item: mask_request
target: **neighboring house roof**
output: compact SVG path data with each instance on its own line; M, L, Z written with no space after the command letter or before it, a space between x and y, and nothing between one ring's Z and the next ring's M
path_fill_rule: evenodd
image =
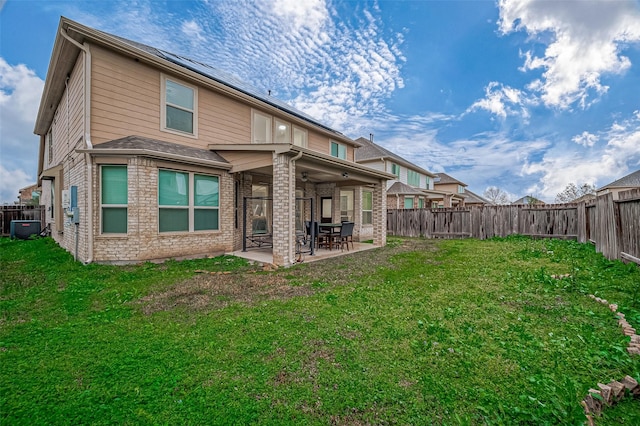
M440 179L436 181L435 180L435 184L452 184L452 183L461 185L466 187L468 185L460 181L445 173L436 173L436 176Z
M465 189L465 193L467 196L465 200L465 203L478 204L480 203L485 204L493 204L493 203L486 199L482 197L467 189Z
M387 189L387 195L425 195L425 192L408 185L401 182L396 182Z
M640 187L640 170L636 171L623 177L600 188L596 191L601 191L605 189L614 188Z
M218 154L207 149L200 149L149 138L137 136L130 136L113 140L96 145L93 149L88 149L78 150L78 152L124 154L137 154L179 161L184 161L210 164L212 163L219 167L227 168L231 168L231 164Z
M544 201L543 201L531 196L525 196L511 203L512 204L514 205L519 204L545 204Z
M87 39L107 45L112 49L126 51L129 55L138 56L142 54L150 55L156 59L152 62L158 63L159 59L195 73L209 80L223 85L255 100L319 127L346 142L358 146L354 141L303 112L284 102L261 91L241 80L231 74L190 58L159 49L115 35L84 26L67 18L61 17L58 35L66 34L81 45ZM57 57L59 46L65 42L57 40L54 46L54 50L49 68L49 74L55 71L55 75L47 75L41 106L36 123L35 134L45 134L53 114L45 106L57 104L56 100L48 97L58 98L62 95L66 76L75 62L68 52L62 59ZM65 69L58 69L53 65L54 61L64 63Z
M356 162L365 162L371 160L375 160L383 158L385 159L389 159L408 168L419 171L424 174L430 177L435 177L436 175L408 161L396 154L388 150L366 138L361 137L355 140L360 146L355 152L355 158Z

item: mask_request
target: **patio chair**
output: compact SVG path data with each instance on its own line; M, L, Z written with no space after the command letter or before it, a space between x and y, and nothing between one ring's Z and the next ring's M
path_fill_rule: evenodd
M318 222L314 222L315 226L315 232L317 244L317 248L325 247L331 250L334 243L334 238L336 234L328 231L321 230Z
M339 239L338 242L342 250L345 244L349 251L349 243L351 243L353 249L353 240L352 238L354 226L354 222L343 222L339 235Z

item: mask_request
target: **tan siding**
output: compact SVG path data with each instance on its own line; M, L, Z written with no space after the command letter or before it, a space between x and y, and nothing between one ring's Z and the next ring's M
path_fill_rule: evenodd
M326 154L330 155L330 140L325 136L313 132L308 130L308 148L312 150L320 152Z
M229 162L233 164L233 172L249 170L273 165L273 154L270 152L255 153L235 152L228 152L220 151L219 154Z
M200 100L199 98L200 114L199 120L201 137L207 138L208 143L251 143L251 108L238 102L208 90L199 90Z
M198 87L198 138L186 137L166 132L160 131L161 87L161 73L157 70L128 58L120 56L97 47L93 47L92 85L92 130L94 145L133 134L205 149L209 143L248 143L251 137L250 118L251 111L250 107L202 87Z

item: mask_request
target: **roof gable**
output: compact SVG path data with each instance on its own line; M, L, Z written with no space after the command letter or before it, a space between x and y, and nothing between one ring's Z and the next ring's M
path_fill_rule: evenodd
M440 179L434 183L437 184L451 184L453 183L458 184L463 186L467 186L466 184L460 181L445 173L440 172L442 173L436 173L436 176Z
M57 105L64 89L64 80L73 65L82 45L86 42L95 43L114 51L135 57L145 58L149 63L157 67L167 67L176 73L181 68L185 74L180 77L194 79L194 73L218 87L224 86L228 92L267 110L277 110L303 121L341 141L358 147L358 144L343 134L288 104L259 90L229 73L190 58L169 52L112 34L85 26L67 18L61 17L47 76L34 132L42 135L48 130L53 114L53 105Z
M355 156L356 162L364 162L370 160L389 159L410 169L416 170L431 177L435 177L434 174L408 161L396 154L388 150L366 138L361 137L355 140L361 145L355 152Z
M600 191L608 188L625 187L640 187L640 170L636 171L598 189Z

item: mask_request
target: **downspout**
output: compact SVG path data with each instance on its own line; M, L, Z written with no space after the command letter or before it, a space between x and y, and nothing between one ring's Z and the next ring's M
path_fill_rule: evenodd
M93 148L91 137L91 124L90 120L91 104L91 52L87 43L81 44L69 36L65 30L61 28L60 35L65 39L84 52L84 75L85 79L84 88L84 137L86 146L89 150ZM92 166L90 153L85 152L85 161L87 165L87 198L86 196L87 204L86 221L88 230L87 234L88 256L84 263L91 263L93 259L93 191Z

